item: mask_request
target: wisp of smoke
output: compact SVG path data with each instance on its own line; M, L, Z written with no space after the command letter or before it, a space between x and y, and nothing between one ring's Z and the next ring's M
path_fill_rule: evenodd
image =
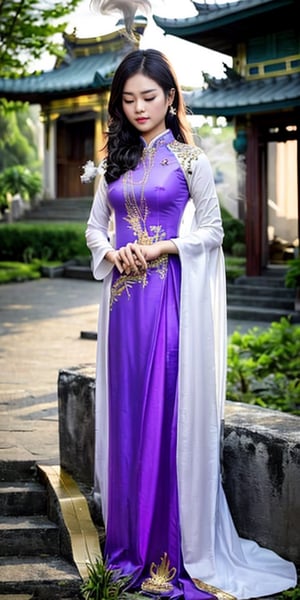
M128 37L132 40L136 41L133 32L133 25L136 12L139 10L144 13L148 14L151 10L151 5L150 0L91 0L91 8L105 15L111 15L117 13L121 13L124 17L125 27Z

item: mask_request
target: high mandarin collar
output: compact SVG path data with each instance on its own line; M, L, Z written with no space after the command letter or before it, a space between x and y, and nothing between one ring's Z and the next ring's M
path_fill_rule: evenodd
M154 138L147 144L143 137L141 137L141 139L144 145L144 149L147 150L168 144L175 140L172 132L170 129L166 129L166 130L159 134Z

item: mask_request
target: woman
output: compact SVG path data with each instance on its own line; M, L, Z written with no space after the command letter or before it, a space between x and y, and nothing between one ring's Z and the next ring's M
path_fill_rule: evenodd
M133 587L156 593L164 591L173 597L183 595L187 598L213 598L217 587L241 599L273 594L296 584L295 566L252 542L239 538L233 524L221 484L219 453L225 391L226 361L226 304L224 266L222 250L223 230L211 167L204 153L192 144L182 96L174 73L166 57L156 50L135 50L125 57L114 75L108 109L109 117L107 156L102 165L103 173L87 225L86 240L92 253L94 277L103 280L100 303L96 389L96 421L95 494L102 508L106 530L105 554L109 564L132 576ZM115 239L109 234L112 214L115 222ZM191 197L194 208L191 223Z

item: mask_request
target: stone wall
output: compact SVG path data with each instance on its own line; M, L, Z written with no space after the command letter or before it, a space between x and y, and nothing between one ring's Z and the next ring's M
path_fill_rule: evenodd
M300 565L299 525L300 517L300 418L246 404L227 402L225 413L224 448L224 488L238 532L243 537L256 540L260 544L274 550L284 557ZM58 378L59 419L60 459L61 465L79 482L91 489L93 484L94 452L94 405L95 377L94 366L87 365L68 370L60 370Z
M59 370L58 380L59 437L60 457L60 464L64 468L73 476L75 480L91 488L93 483L94 459L94 409L95 387L95 374L93 366L85 366L67 370Z
M242 537L254 539L263 546L271 548L286 558L300 564L299 526L300 520L300 418L276 411L240 403L228 402L226 406L225 419L224 460L224 488L236 527Z

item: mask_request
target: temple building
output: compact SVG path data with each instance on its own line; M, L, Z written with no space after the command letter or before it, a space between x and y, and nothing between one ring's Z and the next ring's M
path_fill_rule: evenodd
M41 118L44 124L44 158L43 162L44 198L74 198L92 196L94 192L94 184L82 184L80 178L82 172L81 167L88 160L94 160L97 165L101 157L101 149L104 144L104 132L107 122L107 106L112 78L117 67L124 56L137 46L125 36L125 28L121 25L112 33L95 38L79 39L76 34L64 35L64 46L66 51L63 59L58 59L53 70L17 79L0 78L0 97L41 105ZM139 37L143 34L147 21L144 17L137 17L135 21L135 30L138 44Z
M193 1L196 16L184 18L164 18L154 15L155 22L166 33L232 57L232 67L224 65L224 77L219 80L204 72L205 87L185 94L186 103L195 115L223 117L234 126L238 181L237 214L246 223L247 275L260 275L269 262L272 247L282 240L295 257L299 251L299 226L300 203L299 178L300 162L299 143L300 89L300 30L298 24L297 0L240 0L225 4L209 3L202 1ZM94 184L82 185L80 180L81 166L89 159L99 162L104 141L103 135L107 118L107 105L113 73L125 54L136 46L125 37L121 24L113 33L90 39L78 39L75 34L64 36L65 57L58 60L52 71L17 79L0 79L0 97L39 104L44 125L44 198L75 198L94 195ZM139 38L143 33L148 21L143 17L137 17L135 26Z
M246 223L247 275L260 275L270 260L270 251L274 242L282 239L295 249L295 255L299 250L299 222L300 206L299 173L300 160L299 147L300 87L300 32L296 0L242 0L226 4L208 3L204 0L193 3L197 12L193 17L178 19L154 17L155 22L167 34L175 36L232 57L232 67L225 66L224 78L216 79L204 73L205 89L186 94L186 101L193 113L206 116L222 116L235 126L234 147L236 151L239 177L238 214Z

